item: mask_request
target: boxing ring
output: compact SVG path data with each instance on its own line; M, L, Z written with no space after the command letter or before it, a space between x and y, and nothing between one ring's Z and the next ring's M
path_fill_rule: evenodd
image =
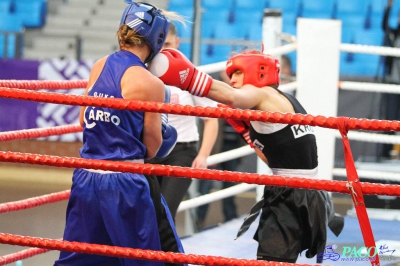
M308 115L258 111L195 107L158 103L96 98L77 95L38 91L39 89L56 90L86 87L87 82L83 80L73 81L50 81L4 80L0 81L0 97L6 98L66 105L83 106L98 106L119 109L221 118L232 118L246 120L314 126L316 130L320 162L318 179L309 179L298 177L288 177L266 174L265 168L260 167L257 173L233 172L160 165L138 164L126 162L111 162L103 160L90 160L78 158L4 151L0 152L0 161L63 168L82 168L159 175L167 175L175 177L237 182L237 186L183 202L178 211L186 210L263 185L267 185L320 190L351 195L357 217L347 217L343 233L337 239L329 232L327 244L359 245L370 248L380 245L397 245L394 241L399 239L399 221L380 221L370 218L364 202L364 195L400 196L400 186L383 184L360 182L360 176L399 180L398 173L380 173L372 171L358 171L353 158L349 140L399 144L399 137L380 134L375 132L400 131L400 121L392 121L336 116L338 88L349 90L371 90L383 92L400 93L398 86L338 81L339 51L346 51L385 55L400 56L400 50L392 48L370 47L340 43L340 23L329 21L299 19L297 40L293 43L265 50L276 56L296 50L298 54L297 81L280 86L281 90L296 90L296 95L308 111ZM181 239L187 254L179 254L65 241L61 240L0 232L0 244L16 245L30 248L0 257L0 265L6 265L54 250L78 252L145 260L206 265L294 265L287 263L279 263L254 260L257 245L250 232L233 242L243 216L224 225ZM11 141L25 139L33 139L65 134L81 132L82 128L78 125L68 125L49 128L41 128L4 132L0 132L0 141ZM34 208L68 200L69 190L12 202L0 203L0 214ZM209 157L208 163L212 164L248 155L254 152L246 146L238 149ZM333 169L334 140L340 138L343 145L345 169ZM390 259L383 254L370 255L374 259L366 262L372 265L388 265L396 260L400 246ZM206 72L220 71L226 64L220 63L198 67ZM337 261L326 260L326 265L354 265L354 261ZM298 260L299 265L315 264L315 259L309 260L302 256ZM321 42L309 41L311 37L322 32L326 35ZM331 180L334 174L346 177L346 181ZM354 132L359 130L370 131L370 133ZM255 222L249 231L255 230ZM380 242L382 237L388 242ZM323 61L320 54L325 55Z

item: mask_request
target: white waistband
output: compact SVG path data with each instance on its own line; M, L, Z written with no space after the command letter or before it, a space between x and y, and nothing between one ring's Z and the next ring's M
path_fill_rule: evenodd
M117 173L121 173L117 171L112 171L97 169L84 169L91 172L101 173L102 174ZM144 163L144 159L138 159L134 160L118 161L116 162L124 162L139 163L143 164Z
M317 177L318 171L318 167L317 167L313 169L287 169L275 168L271 168L272 171L274 175L286 176L291 177Z

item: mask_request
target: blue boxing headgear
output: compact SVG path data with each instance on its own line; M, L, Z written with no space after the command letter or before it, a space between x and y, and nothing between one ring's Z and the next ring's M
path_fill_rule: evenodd
M170 25L170 21L161 13L161 10L147 3L137 3L130 0L125 0L125 2L129 4L125 9L121 18L120 25L127 24L129 28L130 28L139 34L143 36L145 40L151 48L152 51L147 59L146 57L145 63L149 62L161 49L164 43L169 30Z

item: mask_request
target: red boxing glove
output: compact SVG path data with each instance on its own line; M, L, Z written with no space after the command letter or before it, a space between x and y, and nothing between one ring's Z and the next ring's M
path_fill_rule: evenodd
M154 57L149 66L149 71L154 75L158 77L167 85L175 86L183 90L186 90L193 95L203 97L207 95L211 87L213 79L207 74L196 69L194 65L187 59L183 53L175 49L168 48L163 50Z
M234 128L236 132L238 132L247 143L253 148L254 148L254 146L250 138L249 130L250 126L249 122L248 121L236 120L228 118L225 118L226 121Z
M250 138L250 134L249 131L250 127L250 123L247 121L231 119L232 118L225 118L226 122L230 124L235 131L240 134L245 141L253 148L254 148L254 146ZM222 104L218 104L218 107L225 108L233 108L233 107L226 105Z

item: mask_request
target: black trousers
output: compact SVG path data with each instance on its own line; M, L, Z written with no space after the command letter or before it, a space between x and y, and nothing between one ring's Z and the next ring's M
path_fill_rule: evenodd
M148 182L150 187L150 191L156 211L160 238L161 246L162 251L167 252L173 252L178 253L180 252L175 235L172 228L170 223L167 217L166 211L164 207L161 202L161 198L160 189L157 178L152 175L147 175L146 178ZM175 266L182 265L184 264L167 263L163 263L167 266Z
M160 185L160 189L161 193L164 197L170 210L172 216L175 220L176 213L179 205L185 196L192 181L192 179L188 178L179 178L164 176L157 176ZM197 155L197 142L189 142L185 143L177 143L175 147L167 157L163 158L155 158L147 162L149 163L175 166L190 167Z
M382 94L381 115L381 119L388 120L400 120L400 94L392 94L384 93ZM380 157L387 158L391 157L390 156L390 152L393 148L393 144L381 144L380 153ZM395 133L393 132L384 132L387 134L392 135Z

